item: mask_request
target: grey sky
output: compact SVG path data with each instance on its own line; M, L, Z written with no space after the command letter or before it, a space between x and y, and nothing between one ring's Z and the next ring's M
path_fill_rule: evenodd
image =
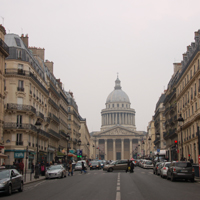
M88 127L90 132L100 129L101 123L101 109L105 108L106 99L109 94L114 88L114 84L118 71L122 87L129 97L131 102L131 107L136 110L136 124L137 130L145 130L154 113L156 103L161 94L167 87L168 82L173 72L173 63L182 61L182 55L186 50L186 46L190 45L194 40L194 32L200 28L199 22L200 18L200 14L199 10L200 4L200 0L192 0L188 1L184 0L142 0L138 1L132 0L61 0L54 1L50 0L28 0L0 0L0 16L4 18L4 23L7 32L19 34L23 33L29 35L29 45L38 47L45 48L45 58L54 62L54 73L56 77L61 79L65 86L65 90L73 92L77 103L79 107L79 112L83 118L87 118ZM0 17L0 23L3 24L3 19Z

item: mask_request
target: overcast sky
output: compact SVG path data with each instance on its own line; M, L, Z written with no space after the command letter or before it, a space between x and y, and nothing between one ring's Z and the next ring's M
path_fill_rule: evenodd
M72 91L79 108L79 112L82 117L87 119L87 124L90 132L100 130L101 124L101 110L105 108L105 103L108 96L113 90L118 71L121 82L122 90L129 96L131 103L131 107L135 109L136 113L136 126L138 131L146 131L148 123L154 114L156 104L161 94L167 89L167 85L173 73L173 62L181 62L182 58L182 54L186 51L186 47L194 41L194 32L200 29L200 0L131 0L55 0L0 0L0 22L5 28L8 33L14 33L20 35L23 33L29 35L29 45L37 47L45 48L45 58L54 62L54 75L63 82L66 91Z

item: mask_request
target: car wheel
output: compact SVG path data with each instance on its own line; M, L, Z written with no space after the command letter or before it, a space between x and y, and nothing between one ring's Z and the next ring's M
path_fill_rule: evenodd
M109 168L109 172L112 172L113 170L113 168Z
M7 194L10 195L12 194L12 186L10 185L8 186L8 190Z
M172 183L175 179L172 173L171 178Z
M18 190L20 192L24 191L23 190L23 182L21 182L20 187Z
M189 179L185 179L185 182L189 181L187 180Z
M194 178L190 179L192 181L190 182L194 182Z

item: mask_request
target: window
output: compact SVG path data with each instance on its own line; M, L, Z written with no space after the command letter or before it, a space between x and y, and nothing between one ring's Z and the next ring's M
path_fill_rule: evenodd
M71 115L68 115L68 120L71 120Z
M195 111L197 111L197 101L195 104Z
M113 106L114 108L114 103Z
M194 94L196 97L196 84L195 82L194 90Z
M71 107L68 107L68 111L69 113L71 109L69 108Z
M193 105L192 107L192 114L194 114Z
M119 104L117 104L117 107L119 107Z
M199 58L198 60L198 70L199 68Z
M18 69L23 70L23 64L18 64Z
M194 75L196 71L195 65L194 66Z
M17 46L20 47L21 47L20 39L15 37L15 41Z
M22 51L18 49L17 52L17 58L21 59L22 57Z
M23 88L23 81L21 80L18 81L18 86L19 88Z
M192 77L192 70L190 70L190 80Z
M21 133L17 133L16 138L16 144L18 145L22 145L23 144L22 139L22 134Z
M22 115L17 115L17 127L22 127Z
M122 104L122 107L124 107L124 104Z

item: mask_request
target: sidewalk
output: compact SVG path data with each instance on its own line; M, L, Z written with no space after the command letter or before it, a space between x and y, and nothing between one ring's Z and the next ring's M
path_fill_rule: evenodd
M35 179L34 176L36 174L32 173L34 174L29 173L27 175L26 173L26 178L24 173L23 177L24 183L24 185L27 184L35 182L40 181L45 179L45 176L41 176L40 174L39 178Z
M197 182L200 182L200 177L195 177L195 181Z

